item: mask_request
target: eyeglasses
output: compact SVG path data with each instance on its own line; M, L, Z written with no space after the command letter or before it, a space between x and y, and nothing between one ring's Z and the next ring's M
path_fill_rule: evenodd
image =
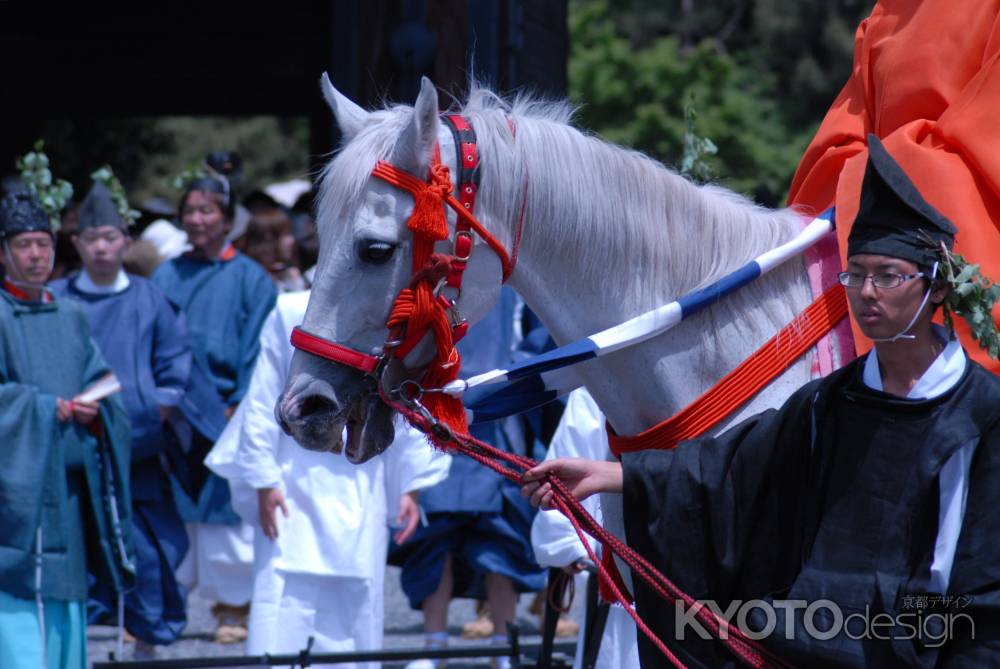
M901 284L914 278L926 276L924 272L918 272L909 274L887 273L881 273L869 275L853 272L842 272L838 274L838 280L841 285L850 288L859 288L863 287L866 281L870 278L874 287L882 289L890 289L900 286Z

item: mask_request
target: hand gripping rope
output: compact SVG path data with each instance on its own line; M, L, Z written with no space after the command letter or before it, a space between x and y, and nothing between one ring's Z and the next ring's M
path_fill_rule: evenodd
M671 603L681 601L696 612L694 617L741 661L750 667L782 669L792 667L706 606L697 602L675 585L640 555L596 522L556 476L548 475L545 480L553 488L553 506L568 518L597 568L602 584L612 595L614 602L622 605L638 627L675 667L685 666L642 620L628 599L618 587L585 538L584 533L589 534L620 558L663 599ZM465 433L455 431L439 420L421 403L421 395L402 389L390 396L380 387L381 400L403 415L409 423L429 437L438 448L468 456L519 485L523 485L523 472L537 465L534 460L498 449Z

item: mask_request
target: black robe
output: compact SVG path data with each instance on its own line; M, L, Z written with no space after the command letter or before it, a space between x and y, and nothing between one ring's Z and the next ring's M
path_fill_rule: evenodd
M716 437L682 443L674 451L650 451L623 455L625 519L628 544L650 559L667 577L698 600L714 600L722 611L736 601L766 600L832 601L846 618L854 612L883 624L867 628L859 615L835 637L823 641L805 632L802 608L786 620L789 608L775 607L774 630L762 643L785 660L800 667L847 666L1000 666L1000 380L970 360L960 381L942 396L927 400L907 400L867 388L862 381L863 358L798 390L780 409L766 411ZM940 468L957 449L977 438L978 442L970 469L967 503L947 593L927 593L938 523ZM637 581L635 595L639 613L687 666L734 666L738 664L719 641L702 639L671 606ZM644 667L666 666L666 659L640 635L640 656ZM813 610L812 630L831 630L830 607ZM767 621L758 607L746 619L751 630L761 630Z

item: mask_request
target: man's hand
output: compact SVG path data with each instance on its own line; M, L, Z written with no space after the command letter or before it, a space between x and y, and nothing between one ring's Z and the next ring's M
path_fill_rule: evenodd
M225 408L225 417L228 422L232 417L235 412L237 405L230 405Z
M399 512L395 522L402 528L393 536L394 540L397 544L401 544L408 540L415 532L419 519L419 507L417 499L418 494L415 490L404 494L400 497Z
M594 563L588 558L581 558L572 563L561 568L563 572L569 575L575 575L587 570L594 571Z
M574 496L581 500L600 492L622 492L623 474L621 464L617 462L597 461L578 458L561 458L554 460L546 461L525 472L522 494L530 499L532 504L544 509L552 509L553 491L551 485L544 481L545 476L550 474L560 479Z
M174 408L170 406L159 405L159 412L161 423L166 423L171 411Z
M259 521L265 536L272 541L276 540L279 535L276 519L276 508L280 507L286 519L289 514L282 491L278 488L262 488L257 490L258 500Z
M60 423L64 423L70 419L73 415L72 406L71 402L62 398L56 397L56 403L57 419Z
M90 402L79 400L66 400L61 398L57 398L57 419L61 422L65 422L72 419L83 425L89 425L97 417L99 410L99 406L97 402Z
M79 400L75 400L71 402L74 420L83 425L89 425L98 416L99 406L97 402L90 402Z

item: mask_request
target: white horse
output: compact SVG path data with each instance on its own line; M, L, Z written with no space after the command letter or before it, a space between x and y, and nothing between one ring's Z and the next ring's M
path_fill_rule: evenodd
M511 283L561 344L612 326L703 286L797 234L803 221L794 210L769 210L715 184L698 186L652 159L585 134L569 125L570 109L566 104L519 98L508 104L486 89L474 88L459 112L469 120L477 135L482 179L475 212L484 226L510 249L523 206L523 240ZM386 339L386 318L394 299L411 277L411 238L406 222L414 204L411 194L370 176L378 159L424 177L438 142L443 160L456 175L453 138L439 119L436 89L425 79L414 107L394 106L368 113L334 89L324 75L321 88L343 135L343 147L324 171L318 208L321 257L303 328L315 334L362 351L377 351ZM796 259L662 335L637 346L584 364L578 373L618 434L637 434L678 411L751 353L810 302L810 290L802 263ZM391 410L371 396L360 372L299 351L294 356L288 385L275 411L281 424L307 449L341 451L344 423L351 433L345 456L360 463L382 451L392 440ZM458 305L470 322L482 317L496 300L502 280L498 257L484 244L475 245ZM713 434L743 418L778 404L810 378L812 356L805 355L750 401L713 428ZM407 359L408 363L429 359L433 348L427 340Z

